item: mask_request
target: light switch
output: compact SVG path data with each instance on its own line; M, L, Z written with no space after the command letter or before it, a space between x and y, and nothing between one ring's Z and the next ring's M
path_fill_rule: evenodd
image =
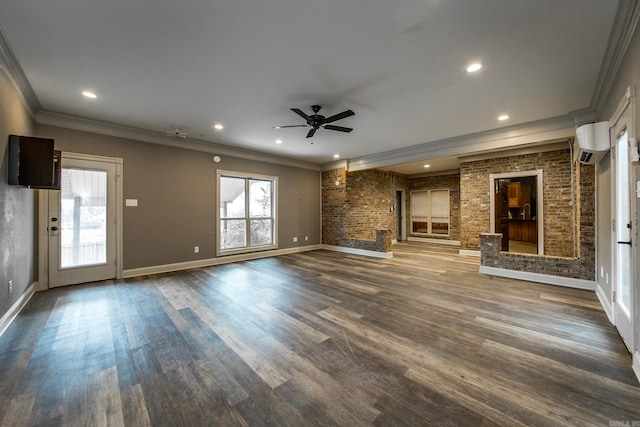
M138 205L138 199L126 199L125 201L125 205L128 206L137 207Z

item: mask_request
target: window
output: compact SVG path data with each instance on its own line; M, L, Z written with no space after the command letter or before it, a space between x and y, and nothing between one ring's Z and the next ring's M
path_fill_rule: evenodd
M236 253L276 248L276 211L277 177L249 175L236 172L218 171L218 244L218 254Z
M424 190L422 191L412 191L410 195L411 199L411 231L413 234L436 235L449 236L449 190Z

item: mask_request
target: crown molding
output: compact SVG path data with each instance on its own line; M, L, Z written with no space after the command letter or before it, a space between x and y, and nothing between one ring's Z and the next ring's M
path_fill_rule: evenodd
M559 117L461 136L425 143L404 148L352 159L349 162L349 171L355 171L388 166L443 157L471 155L490 151L507 150L525 145L541 145L575 136L575 117L568 115Z
M543 145L535 144L518 147L507 150L494 151L490 152L466 156L461 156L459 159L460 163L478 161L515 156L520 155L534 154L569 149L569 142L572 138L563 138L559 141L547 142Z
M339 160L327 163L326 163L322 165L322 171L326 171L331 170L343 168L347 170L348 170L349 165L349 161L347 160Z
M620 0L610 35L608 44L594 91L591 104L593 110L600 114L609 96L614 83L630 42L637 27L640 16L640 0Z
M40 103L23 70L11 48L2 27L0 25L0 70L6 77L13 87L21 101L32 118L34 118L37 111L41 109Z
M321 165L309 162L247 150L191 138L172 138L163 133L91 119L49 111L41 110L35 115L36 124L46 125L103 135L117 137L137 141L205 152L263 162L306 169L320 171Z

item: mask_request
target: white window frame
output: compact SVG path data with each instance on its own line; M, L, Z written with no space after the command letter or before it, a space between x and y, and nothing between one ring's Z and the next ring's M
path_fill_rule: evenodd
M218 256L237 254L278 249L278 242L277 238L278 234L278 177L233 171L217 170L216 177L216 248ZM237 178L245 180L245 193L247 196L245 199L245 214L244 219L246 223L247 246L239 248L225 249L221 249L221 220L225 220L220 215L220 181L221 177ZM251 221L249 206L249 193L248 184L250 180L255 180L270 181L272 190L271 193L272 200L271 207L271 217L261 217L252 219L271 219L273 226L272 230L273 238L271 244L250 246L250 219Z
M442 237L450 237L451 233L451 206L450 191L447 187L446 189L413 190L410 191L410 204L411 208L410 217L410 234L413 235L435 237L433 236ZM448 228L446 234L432 232L432 220L434 216L432 215L432 198L431 196L432 192L442 192L446 190L448 203L447 210L447 220ZM413 208L413 199L415 193L427 193L428 204L427 211L428 211L426 216L419 215L415 215ZM427 218L427 233L415 232L413 229L414 218ZM437 218L443 218L443 216L435 216Z

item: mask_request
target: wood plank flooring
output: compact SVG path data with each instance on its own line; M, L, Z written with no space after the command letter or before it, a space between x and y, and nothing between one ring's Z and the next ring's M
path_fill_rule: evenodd
M630 367L631 358L592 292L483 276L478 273L478 259L458 256L457 249L420 243L401 243L393 247L395 258L380 260L326 251L318 251L173 273L70 287L38 293L0 340L0 423L4 426L107 425L148 426L294 426L435 425L450 426L609 425L640 420L640 387Z

